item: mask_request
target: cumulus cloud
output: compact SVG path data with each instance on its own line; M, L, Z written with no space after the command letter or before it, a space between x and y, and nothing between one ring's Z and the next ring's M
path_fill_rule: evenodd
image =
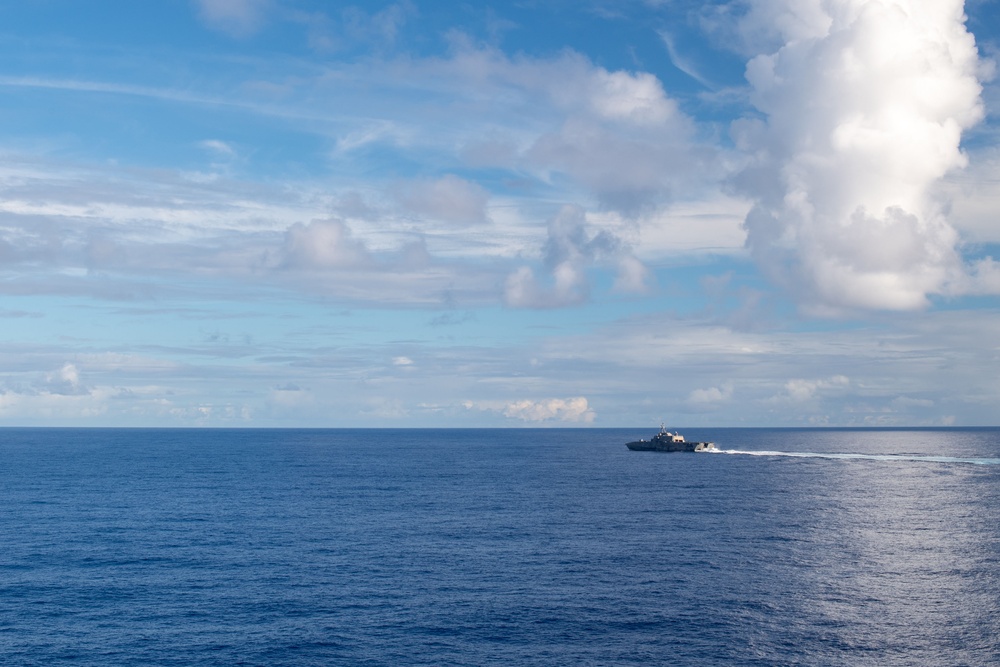
M469 224L482 223L488 220L486 208L489 198L489 192L483 187L454 175L449 174L435 180L417 181L399 185L396 190L396 196L400 204L408 211L434 220L457 224Z
M747 64L746 75L752 89L752 103L766 118L734 123L734 138L753 160L737 182L756 202L746 219L747 243L757 261L816 310L851 308L906 310L926 306L928 295L946 292L963 270L956 248L958 236L945 217L946 204L933 194L935 183L967 162L960 148L961 133L983 117L978 75L980 64L973 36L965 29L962 0L927 3L905 0L870 2L843 0L804 4L788 0L761 3L756 15L767 15L784 43L777 51L758 55Z
M107 412L109 400L121 393L121 389L104 386L89 386L82 381L80 370L76 364L67 362L55 371L43 373L33 372L23 372L0 380L0 419L13 418L30 422L37 419L44 423L63 423L68 420L101 416ZM18 374L20 379L14 381Z
M535 401L526 399L508 403L502 410L502 414L508 418L531 422L557 421L568 422L579 422L592 423L596 417L596 413L589 407L588 400L584 397L565 398L552 398Z
M541 164L562 170L589 188L603 205L633 217L672 197L678 188L689 187L709 170L714 154L705 147L696 145L694 123L680 111L676 101L666 95L658 79L649 73L610 72L597 66L578 78L575 88L561 91L562 82L553 81L557 103L573 100L573 109L586 109L590 113L572 112L560 127L541 136L529 152L530 159Z
M81 385L79 372L75 364L70 363L66 363L60 370L54 373L47 374L44 385L44 390L52 394L65 395L76 395L89 393L90 390L86 387Z
M613 287L614 291L625 293L643 293L648 291L653 277L651 272L639 259L632 255L626 255L618 261L618 272Z
M369 253L362 242L354 238L346 224L338 220L315 220L307 224L295 223L286 231L283 250L283 265L287 268L316 269L333 269L363 266L369 264L371 260Z
M785 385L785 393L784 398L793 402L804 402L810 400L819 393L828 390L840 390L850 386L850 381L848 377L841 375L836 375L829 378L816 380L796 379L789 380Z
M584 301L589 291L585 274L581 268L570 263L563 263L553 268L551 275L551 284L545 285L540 281L531 267L523 266L517 269L508 276L504 285L504 301L508 306L528 308L540 308L561 307L578 304Z
M642 72L610 71L595 65L583 55L568 51L553 59L509 58L497 49L475 47L466 39L456 34L452 60L435 63L450 79L478 83L481 90L503 85L513 95L525 92L541 96L552 106L563 112L633 127L662 128L666 122L681 121L686 125L689 121L679 110L677 103L666 94L659 80L651 74ZM508 103L516 99L508 97L500 102Z
M619 237L607 230L592 231L582 207L567 205L548 221L547 238L544 247L544 262L549 274L541 280L533 268L526 266L519 267L510 274L505 282L504 301L509 306L534 308L561 307L583 302L589 296L589 284L586 273L587 267L600 260L612 260L620 270L615 287L623 291L643 291L650 274L643 264L629 252Z
M98 387L90 390L73 393L47 392L30 392L0 391L0 418L13 418L22 422L37 423L47 425L71 422L75 420L89 420L103 416L108 412L108 402L115 396L116 391L110 388Z
M679 189L690 193L715 175L717 152L698 141L697 125L681 111L676 100L668 95L655 75L642 72L610 71L571 51L553 59L509 58L495 49L477 49L460 40L452 59L434 63L434 77L448 78L451 86L458 82L466 89L459 94L469 98L468 90L479 91L468 102L475 105L481 97L481 117L512 129L507 133L476 134L463 151L472 163L484 166L494 161L501 167L515 166L539 174L548 180L571 179L604 207L634 217L671 198Z
M733 384L728 382L716 387L702 388L695 389L690 393L686 402L688 406L696 410L701 409L711 410L721 404L728 402L732 397L734 389Z
M258 31L263 24L266 12L272 0L197 0L197 4L200 18L210 27L236 37L247 37Z

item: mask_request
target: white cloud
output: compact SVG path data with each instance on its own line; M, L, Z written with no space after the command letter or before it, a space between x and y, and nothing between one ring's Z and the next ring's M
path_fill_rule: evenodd
M71 168L60 173L39 169L30 192L4 192L0 207L17 215L16 225L36 235L33 216L54 216L63 226L49 238L28 244L26 235L11 241L10 254L23 263L58 260L92 270L172 274L189 271L246 276L278 263L303 268L386 267L405 248L424 249L418 284L474 286L482 299L487 284L494 300L510 275L509 304L544 306L579 303L588 297L587 271L595 262L617 271L616 290L641 293L650 283L639 244L597 256L592 242L624 237L620 229L640 210L701 173L701 160L690 160L695 126L650 74L606 70L574 52L547 59L516 57L464 44L448 57L328 65L318 77L314 72L285 77L292 89L283 98L262 103L243 88L212 87L211 95L188 94L185 100L212 115L223 101L265 119L276 117L321 121L323 140L340 148L329 155L339 170L334 182L257 182L237 176L255 160L255 149L218 138L191 141L222 163L211 173L130 170L113 167ZM553 204L570 201L592 209L597 201L626 211L609 225L588 223L589 247L531 269L534 280L509 261L518 256L530 258L547 239L544 222ZM350 164L364 162L374 143L406 161L422 161L432 151L439 173L404 183L365 179ZM494 135L502 139L509 178L502 184L449 174L463 158L456 151ZM274 4L204 3L205 11L216 17L261 15ZM372 293L369 282L357 285L356 274L324 287L326 293ZM154 88L100 87L107 94L164 96ZM415 88L429 92L420 105L407 104ZM301 224L333 214L343 217L339 223ZM283 251L273 251L275 236L285 233ZM560 242L551 232L549 246Z
M331 269L357 267L369 264L371 259L363 243L353 238L350 230L344 222L337 220L315 220L306 225L297 222L286 231L282 265L288 268L321 269Z
M305 291L361 301L429 304L451 297L496 303L509 263L477 261L485 254L507 259L530 243L538 246L545 233L524 222L510 206L501 215L507 234L498 235L486 225L463 225L431 220L414 229L414 223L392 208L388 192L371 187L328 192L317 183L303 182L276 185L226 177L198 183L170 170L148 170L111 165L89 166L6 155L0 166L0 262L19 271L29 289L47 293L100 293L106 295L176 292L193 275L238 279L229 286L242 291L277 281L292 293ZM104 280L68 279L71 272L103 276ZM328 217L332 211L351 220ZM321 278L315 272L338 272Z
M827 9L829 5L821 0L807 0L799 2L786 2L780 0L772 1L740 3L739 6L748 10L738 18L735 26L715 24L714 28L724 30L735 29L726 35L728 44L738 48L748 55L755 55L766 49L779 47L783 44L793 41L820 38L831 28L832 19Z
M793 402L802 402L810 400L820 392L827 390L838 390L846 388L850 385L850 381L848 377L841 375L836 375L829 378L816 380L794 379L788 381L785 385L785 398Z
M676 68L707 88L715 87L699 72L697 67L691 62L680 54L676 48L675 41L672 34L665 30L659 30L658 33L667 50L671 62Z
M398 400L381 397L376 397L368 400L366 406L362 409L360 413L367 417L379 420L394 420L405 419L410 416L410 411Z
M718 150L697 140L697 126L666 93L657 78L645 72L610 71L571 51L552 59L510 58L495 49L474 48L465 40L457 40L455 54L447 60L429 60L405 71L434 89L447 88L479 122L470 127L456 118L456 126L467 138L465 154L475 164L494 162L499 166L523 170L550 183L569 177L571 184L606 207L634 217L681 193L687 196L721 175Z
M98 387L81 393L43 392L26 392L0 391L0 418L8 419L15 423L61 424L81 419L88 420L99 418L108 412L108 402L117 392L110 388Z
M665 256L676 256L680 254L708 253L745 254L746 232L743 223L751 204L748 200L721 195L715 195L692 201L677 202L669 206L653 211L639 219L636 252L643 260L650 262L662 261Z
M263 24L271 0L196 0L198 6L200 18L210 27L236 37L247 37L257 32Z
M988 257L973 263L967 279L960 289L961 293L974 294L1000 294L1000 262Z
M406 144L409 140L404 129L397 123L380 119L378 120L367 120L337 138L335 144L335 153L340 154L346 154L378 143Z
M709 170L703 163L706 156L699 156L686 142L689 132L676 132L666 128L653 132L625 132L586 118L569 118L559 128L541 135L525 156L529 165L565 173L585 188L604 206L634 218L670 200L675 191L697 187L698 176Z
M504 300L506 304L515 307L531 307L544 302L534 271L529 267L523 265L507 276L504 287Z
M202 148L219 156L228 158L236 156L236 151L229 143L219 140L204 140L198 143Z
M891 401L891 405L895 408L901 411L918 411L933 408L935 404L934 401L927 399L914 398L901 396L896 398Z
M618 263L618 272L612 289L619 292L640 294L648 292L653 278L652 272L638 259L630 254L621 258Z
M600 118L642 126L659 127L680 114L676 102L667 97L659 80L650 73L630 73L622 71L609 72L601 68L596 68L592 74L589 83L588 97L592 108Z
M1000 137L994 133L991 147L970 152L970 164L966 169L950 174L942 188L942 196L950 202L949 218L968 243L1000 243L1000 147L996 146Z
M646 290L649 273L641 262L633 256L616 234L606 229L594 230L581 207L566 205L548 221L547 238L544 248L544 261L549 273L543 282L531 267L521 266L509 274L505 284L504 300L507 305L515 307L540 308L562 307L583 302L588 298L590 287L586 272L591 265L604 261L616 264L619 272L615 287L621 291L640 292Z
M344 10L343 21L347 32L351 33L356 39L370 39L374 38L384 43L391 43L396 40L399 32L408 20L418 11L414 4L408 0L390 4L374 14L368 15L356 7L350 7Z
M489 192L481 186L451 174L448 174L436 180L409 182L398 186L396 196L401 205L408 211L440 221L457 224L475 224L487 222L488 218L486 209L489 199Z
M732 382L727 382L718 387L714 387L694 389L689 395L686 403L693 408L706 408L711 409L716 407L731 400L734 389Z
M589 423L594 421L596 414L589 406L588 401L585 397L564 398L552 398L534 401L526 399L507 403L501 410L502 414L508 418L531 422L559 421L566 422L582 422Z
M747 217L748 245L761 266L815 308L915 309L927 305L927 295L946 292L963 268L955 246L959 238L944 216L944 203L934 196L933 187L943 176L967 163L959 145L962 132L984 116L977 77L979 62L973 37L964 27L961 1L868 3L839 0L801 11L801 3L779 0L763 4L787 41L777 52L757 55L746 65L754 104L767 118L766 122L746 121L733 125L738 142L756 161L740 176L740 186L757 200Z
M115 66L79 40L62 40L31 76L0 77L0 85L23 112L44 92L50 111L99 104L104 130L122 119L121 132L80 134L73 121L8 134L0 159L0 288L7 313L0 388L6 421L103 414L106 422L240 418L371 425L382 415L435 426L451 420L534 423L593 418L592 404L617 425L693 415L728 424L799 423L809 416L839 424L865 414L977 423L995 419L999 327L988 299L957 300L923 314L858 315L848 326L814 326L797 319L744 262L748 249L814 312L917 307L930 295L1000 293L1000 239L997 154L985 133L966 141L971 166L963 172L958 140L978 114L976 77L983 77L956 2L762 0L725 2L748 11L738 24L753 57L749 85L735 94L679 98L653 75L528 41L520 56L456 37L449 52L434 58L438 37L422 31L466 20L388 1L361 9L277 0L193 0L179 10L233 36L249 37L273 20L286 22L263 43L190 50L166 37L154 51L120 43ZM721 122L752 95L757 108L732 129L739 151L717 136ZM671 59L695 78L696 33L679 37ZM457 401L472 394L488 401L490 414L462 413ZM44 70L47 63L75 62L76 82ZM681 6L657 1L668 26ZM736 191L723 177L747 165ZM920 10L888 20L892 12L908 5ZM584 304L586 308L547 313L541 309ZM957 247L977 259L962 263Z
M76 395L89 393L89 389L85 387L81 386L79 372L76 366L71 363L66 363L58 372L48 374L45 386L45 390L52 394L67 395Z
M224 160L231 160L237 157L236 149L230 144L218 139L206 139L198 143L199 146L217 159Z
M524 266L517 269L507 277L504 287L504 301L509 306L520 308L556 308L579 304L585 300L589 292L589 285L582 267L565 260L552 268L549 284L540 283L532 268Z
M368 13L354 5L342 6L334 5L340 11L334 15L321 12L295 11L290 13L290 19L307 25L309 46L318 52L329 53L359 45L380 48L391 46L397 39L402 28L418 11L413 2L405 1L391 4L374 13Z

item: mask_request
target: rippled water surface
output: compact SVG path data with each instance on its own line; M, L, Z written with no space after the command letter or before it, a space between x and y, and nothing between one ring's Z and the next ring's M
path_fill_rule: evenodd
M1000 662L1000 429L690 431L687 438L715 440L722 454L664 454L627 451L624 442L652 434L643 430L129 430L0 429L0 663L26 665L988 665Z

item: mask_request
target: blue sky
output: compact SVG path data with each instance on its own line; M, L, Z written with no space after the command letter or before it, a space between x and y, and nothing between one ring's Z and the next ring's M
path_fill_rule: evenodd
M1000 398L1000 175L996 1L845 0L506 2L480 5L414 1L341 4L303 0L179 0L156 2L34 0L0 8L0 425L257 426L531 426L994 425Z

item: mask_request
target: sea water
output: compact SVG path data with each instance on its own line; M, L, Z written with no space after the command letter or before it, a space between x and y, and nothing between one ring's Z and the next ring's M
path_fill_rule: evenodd
M989 665L1000 661L1000 429L882 430L689 430L688 440L715 440L720 453L678 454L627 451L624 442L652 435L646 430L181 430L1 429L0 434L0 664L21 665Z

